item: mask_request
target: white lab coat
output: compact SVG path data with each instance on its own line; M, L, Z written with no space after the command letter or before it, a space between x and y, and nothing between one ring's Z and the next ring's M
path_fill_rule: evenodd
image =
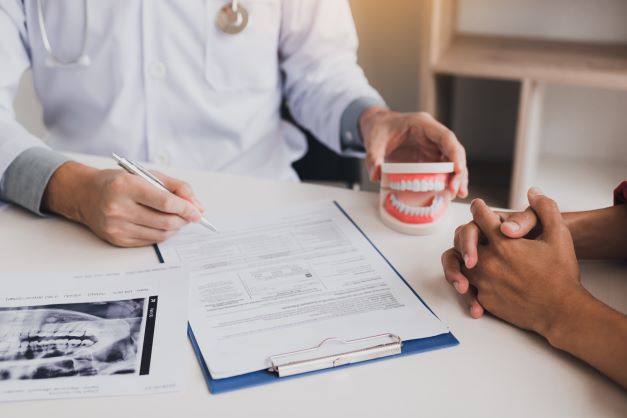
M55 150L106 155L113 152L135 159L192 168L285 179L295 177L290 164L305 153L305 140L279 118L281 99L286 97L294 117L333 150L340 152L340 119L344 110L356 98L380 98L368 83L356 61L357 37L347 0L240 0L250 13L250 24L242 34L224 35L215 24L216 14L227 0L89 0L90 23L87 50L91 63L89 67L58 68L46 66L47 57L37 20L36 0L0 0L0 176L21 151L42 144L15 121L12 103L19 78L28 67L32 68L35 88L42 104L47 134L46 142ZM44 0L45 24L53 51L60 59L74 59L80 52L83 40L83 2L79 0Z

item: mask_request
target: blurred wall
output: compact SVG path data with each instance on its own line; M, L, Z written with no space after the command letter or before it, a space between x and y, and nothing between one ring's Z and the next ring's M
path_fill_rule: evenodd
M378 89L384 97L390 107L402 111L413 111L417 109L418 103L418 68L420 48L420 29L418 23L421 0L352 0L350 1L360 40L359 61L366 73L372 85Z

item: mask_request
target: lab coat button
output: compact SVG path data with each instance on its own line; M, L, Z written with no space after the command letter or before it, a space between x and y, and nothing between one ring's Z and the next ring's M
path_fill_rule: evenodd
M154 78L161 79L165 77L166 73L166 68L164 64L162 62L156 61L151 64L149 70L150 75L154 77Z

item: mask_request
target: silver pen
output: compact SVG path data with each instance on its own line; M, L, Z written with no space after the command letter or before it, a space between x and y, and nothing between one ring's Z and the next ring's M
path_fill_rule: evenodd
M131 174L137 175L153 186L161 190L171 193L167 188L163 182L138 163L134 161L132 161L113 153L112 155L120 167L121 167ZM218 232L217 228L203 216L200 220L199 223L214 232Z

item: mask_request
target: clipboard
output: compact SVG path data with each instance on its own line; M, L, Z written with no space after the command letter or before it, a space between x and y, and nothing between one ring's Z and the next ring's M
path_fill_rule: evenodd
M271 366L267 369L221 379L214 379L211 375L190 325L188 323L188 336L211 394L217 394L276 382L352 366L454 346L460 343L451 332L425 338L403 341L395 334L382 334L345 341L331 336L313 347L307 347L300 350L284 353L277 353L269 358ZM403 282L428 310L437 318L433 311L416 292L340 205L334 200L335 205L340 211L363 236ZM157 245L154 245L159 262L165 262Z

